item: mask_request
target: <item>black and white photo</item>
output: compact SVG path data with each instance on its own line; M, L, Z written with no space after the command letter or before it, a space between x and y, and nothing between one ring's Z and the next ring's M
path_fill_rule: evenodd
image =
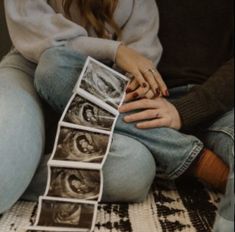
M64 161L68 161L96 163L101 164L103 161L107 152L109 145L110 139L109 135L94 132L86 131L80 129L76 129L61 127L58 142L54 156L54 160Z
M95 204L81 203L71 202L59 200L53 200L43 199L41 203L41 209L40 214L38 220L37 226L48 227L68 228L87 229L91 229L93 225L93 223L95 212Z
M74 93L69 102L65 110L59 123L54 150L52 155L48 164L48 176L47 187L44 197L40 198L37 217L35 225L28 228L27 232L78 232L76 231L85 232L94 230L98 207L98 203L101 199L104 184L102 167L109 152L112 140L114 127L119 114L118 109L124 99L125 91L126 87L129 82L128 79L91 58L88 58Z
M60 168L54 167L50 167L50 181L49 190L47 196L53 197L66 198L70 198L88 200L98 200L100 195L101 187L101 175L100 171L78 169Z
M126 87L128 83L128 80L123 78L121 75L110 70L104 66L92 60L90 60L90 61L87 65L86 70L82 78L80 88L86 91L104 102L116 109L118 109L123 100L123 99L125 92Z
M111 131L116 118L115 116L104 109L91 102L84 98L78 95L76 95L74 99L68 109L68 110L65 115L64 121L70 123L102 130L106 130Z

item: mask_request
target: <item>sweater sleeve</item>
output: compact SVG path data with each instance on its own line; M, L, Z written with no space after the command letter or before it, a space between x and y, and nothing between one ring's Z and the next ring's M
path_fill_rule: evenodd
M129 47L134 49L146 57L153 61L156 66L157 66L160 60L162 55L163 49L158 36L160 22L159 21L159 13L157 5L155 0L134 0L134 4L132 14L128 22L125 26L123 30L123 40L125 44Z
M214 119L216 117L231 110L234 106L234 58L221 67L215 74L210 77L208 81L201 86L196 87L187 95L183 97L178 100L172 102L178 110L182 118L183 124L183 129L191 129L202 123L204 123Z
M18 51L29 60L37 63L42 53L49 48L59 46L66 46L84 55L88 55L98 59L106 59L113 60L115 59L116 51L121 42L103 39L88 37L87 31L82 27L65 18L62 14L57 14L47 2L47 0L4 0L7 22L10 34L13 44Z

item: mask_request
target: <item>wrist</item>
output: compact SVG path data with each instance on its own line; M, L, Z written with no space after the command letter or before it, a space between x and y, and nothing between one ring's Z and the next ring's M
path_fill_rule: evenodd
M178 120L177 119L178 123L178 130L181 130L183 126L183 123L182 118L178 110L176 109L178 117L177 116Z
M114 63L117 64L117 60L120 55L120 54L122 51L122 50L125 46L124 42L120 42L120 43L117 48L114 58Z
M175 123L176 123L175 127L177 130L181 130L183 126L183 123L181 115L177 108L173 105L174 108L176 113L175 116Z

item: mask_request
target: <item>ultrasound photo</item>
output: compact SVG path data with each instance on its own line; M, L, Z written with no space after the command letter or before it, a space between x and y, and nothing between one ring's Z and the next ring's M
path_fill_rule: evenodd
M42 200L41 210L38 222L38 226L54 227L63 228L61 227L68 228L86 229L90 229L92 228L93 220L95 210L95 206L96 205L71 202L66 202L53 200L49 200L43 199L45 200Z
M62 127L60 131L59 139L54 158L54 160L67 161L83 162L96 163L101 164L103 161L107 152L109 144L109 135L86 131L78 129L74 129Z
M112 114L96 105L85 99L80 96L76 96L74 100L72 102L67 112L66 113L64 121L67 122L79 125L93 128L98 129L111 131L114 123L115 121L115 116Z
M119 75L112 72L108 69L104 67L93 61L90 61L84 74L83 78L81 82L80 88L88 92L96 97L101 100L105 102L116 109L118 109L118 108L122 102L127 84L128 84L128 81L123 78Z
M50 184L49 191L47 195L51 197L68 198L80 199L87 200L98 200L101 189L101 175L100 171L82 170L51 167L50 180Z

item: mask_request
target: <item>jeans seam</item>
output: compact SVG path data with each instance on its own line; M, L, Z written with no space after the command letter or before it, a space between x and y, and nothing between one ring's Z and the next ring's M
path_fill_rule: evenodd
M178 167L173 171L170 173L169 173L168 177L171 179L175 179L179 177L183 174L185 173L195 160L203 149L204 147L204 145L198 142L194 147L190 153L190 154L187 158L183 163L183 164Z
M31 71L26 68L25 69L20 67L20 66L5 64L1 65L0 64L0 69L11 68L21 71L27 74L32 76L33 75Z
M234 134L233 130L229 127L225 127L221 128L220 127L217 127L213 128L209 128L208 131L210 132L214 132L223 133L228 136L234 141Z

